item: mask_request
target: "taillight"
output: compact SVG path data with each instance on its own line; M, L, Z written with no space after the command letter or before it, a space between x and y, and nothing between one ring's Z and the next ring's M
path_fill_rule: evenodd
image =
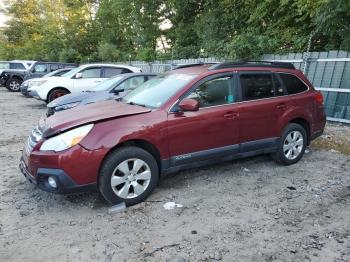
M323 104L324 98L323 100L323 96L321 92L316 92L315 96L314 97L317 102L321 104Z

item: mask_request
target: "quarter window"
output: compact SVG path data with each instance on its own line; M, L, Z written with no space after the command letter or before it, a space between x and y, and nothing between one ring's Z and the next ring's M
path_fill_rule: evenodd
M189 98L197 100L199 103L199 107L202 108L207 107L227 104L235 102L235 95L232 78L230 75L225 77L221 77L216 79L210 80L198 86L188 97Z
M241 74L240 77L241 85L245 100L253 100L267 98L274 97L274 87L271 74Z
M307 90L308 88L299 78L291 74L287 74L281 73L279 74L286 87L288 94L295 94L303 92Z

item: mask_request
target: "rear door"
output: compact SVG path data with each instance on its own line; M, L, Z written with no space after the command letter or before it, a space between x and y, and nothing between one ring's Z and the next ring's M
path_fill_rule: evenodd
M193 161L197 161L206 160L230 154L238 153L238 124L236 120L237 115L236 111L238 107L236 103L236 85L233 73L220 74L206 78L195 85L186 95L179 99L179 101L185 98L190 98L198 100L200 107L198 111L194 112L176 112L177 106L175 105L168 115L168 136L170 157L170 165L174 166L191 163Z
M271 72L241 72L238 74L242 95L242 102L240 103L239 116L241 151L245 152L257 150L263 148L273 147L277 139L280 135L278 127L278 122L291 105L288 96L285 96L286 92L278 76L277 76Z

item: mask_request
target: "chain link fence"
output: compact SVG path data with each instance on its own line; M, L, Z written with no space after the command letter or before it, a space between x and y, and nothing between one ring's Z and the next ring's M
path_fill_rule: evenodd
M350 123L350 53L343 51L331 51L327 52L317 52L291 53L283 55L271 54L262 55L262 60L286 62L293 63L297 69L302 70L312 84L323 93L325 102L325 108L328 120L346 123ZM212 58L200 58L196 59L185 59L177 60L157 61L148 63L140 61L130 61L131 65L141 68L143 72L160 73L173 69L177 66L181 65L197 63L216 63L225 61Z

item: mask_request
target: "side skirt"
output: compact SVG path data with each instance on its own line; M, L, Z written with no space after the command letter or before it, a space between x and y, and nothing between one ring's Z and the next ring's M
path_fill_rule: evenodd
M192 168L196 168L200 167L233 160L242 158L251 157L256 155L267 154L271 153L276 152L279 138L270 138L245 143L207 150L176 156L171 157L167 159L163 159L161 162L162 168L162 174L169 174Z

